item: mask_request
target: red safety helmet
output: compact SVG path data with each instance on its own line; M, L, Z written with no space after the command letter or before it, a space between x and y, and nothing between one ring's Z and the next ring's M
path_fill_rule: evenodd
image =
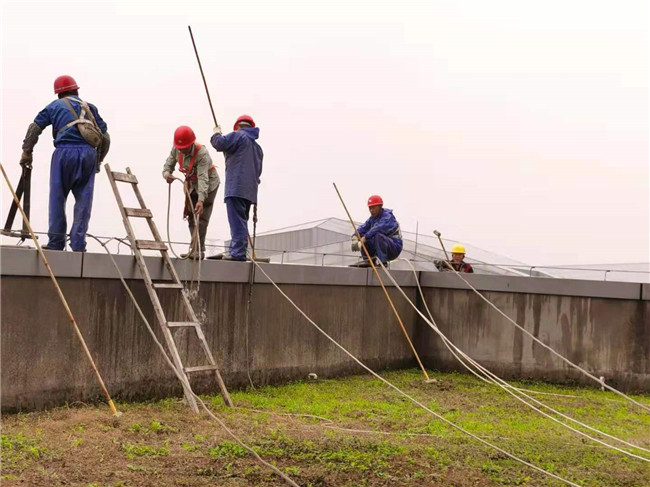
M383 206L383 201L381 197L377 195L373 195L368 198L367 206L370 207L379 205Z
M252 117L244 114L238 117L233 127L233 130L237 130L237 125L241 122L246 122L250 124L253 128L255 127L255 123Z
M71 76L63 75L56 78L54 82L54 93L57 94L64 92L71 91L79 89L79 88L75 80Z
M195 142L196 138L195 134L192 129L188 126L179 126L174 133L174 147L178 149L185 149L191 146Z

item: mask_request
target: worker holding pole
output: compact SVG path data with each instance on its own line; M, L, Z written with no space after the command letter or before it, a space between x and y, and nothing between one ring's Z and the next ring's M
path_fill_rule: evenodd
M370 218L363 224L357 228L357 232L353 236L352 250L357 250L361 251L363 261L352 266L357 267L371 267L367 257L363 251L363 245L364 243L371 258L379 260L382 264L386 265L388 261L396 259L402 251L403 245L402 237L399 224L393 214L392 210L383 207L383 201L381 197L377 195L371 195L368 200L367 203L370 214ZM357 235L361 237L361 241L357 241Z
M205 259L205 243L207 231L217 192L220 185L220 179L206 147L196 142L195 132L189 126L181 126L175 129L173 146L163 168L163 176L170 185L176 179L172 174L177 164L179 171L185 175L185 183L187 187L190 201L185 197L184 217L188 220L190 235L193 240L195 233L195 219L192 214L193 211L198 217L198 231L200 247L193 241L190 251L179 257L197 260Z
M434 264L438 270L442 272L449 271L454 271L464 273L474 273L472 265L464 261L466 252L464 246L460 244L457 244L452 247L451 252L452 258L450 262L441 260L435 260Z
M30 168L33 158L32 153L40 135L47 126L52 125L55 150L52 156L50 172L49 220L48 245L42 248L53 250L64 250L65 246L67 226L65 208L67 197L71 191L75 197L74 218L70 233L70 245L73 251L86 251L86 234L90 219L93 199L95 175L100 169L100 165L109 150L110 142L106 124L100 116L96 107L78 98L79 86L71 76L63 75L54 80L54 92L59 98L49 104L40 112L29 126L22 147L23 152L20 161L21 166Z
M190 36L203 82L215 127L211 140L212 146L218 151L224 153L226 168L225 199L231 235L229 250L209 258L241 261L245 261L249 238L248 223L250 212L250 207L254 205L254 223L257 223L257 193L262 171L263 151L256 141L259 136L259 131L252 117L245 115L240 116L236 121L233 128L233 132L224 136L218 123L214 111L210 95L191 27L187 26Z
M245 261L248 244L248 223L251 205L257 205L257 196L263 161L263 150L256 141L259 136L259 131L252 117L248 115L242 115L236 121L233 127L233 132L223 136L220 126L216 126L210 143L217 151L225 153L225 200L230 228L231 238L229 250L221 255L223 260Z

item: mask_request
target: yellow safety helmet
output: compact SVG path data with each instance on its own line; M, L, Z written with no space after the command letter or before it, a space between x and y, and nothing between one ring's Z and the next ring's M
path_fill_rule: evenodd
M460 253L465 254L465 248L464 246L460 244L457 244L453 246L451 250L451 253Z

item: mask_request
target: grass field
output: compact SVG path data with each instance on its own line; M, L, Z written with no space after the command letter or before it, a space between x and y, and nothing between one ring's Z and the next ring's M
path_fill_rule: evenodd
M217 414L266 460L271 461L302 486L554 486L564 485L514 461L447 426L368 375L340 379L299 382L287 385L232 392L232 397L238 409L225 409L219 396L204 398ZM194 416L180 399L169 399L156 402L118 405L124 416L114 420L107 406L74 405L45 412L2 416L2 486L200 486L287 485L259 463L206 415ZM584 486L650 486L650 465L586 440L533 412L506 394L465 374L433 374L440 382L426 385L417 369L384 374L391 381L439 413L477 435L541 467ZM525 388L579 397L538 396L546 403L582 421L650 449L650 414L623 402L617 396L594 389L556 387L538 383L524 383ZM638 400L650 405L650 397L635 396Z

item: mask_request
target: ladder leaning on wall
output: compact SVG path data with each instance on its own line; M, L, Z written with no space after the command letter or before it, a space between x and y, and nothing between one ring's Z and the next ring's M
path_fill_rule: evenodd
M125 173L111 171L110 166L106 163L105 168L119 208L127 234L141 274L143 278L158 321L174 364L177 370L185 379L183 386L185 396L192 410L198 413L198 406L193 393L189 387L188 374L205 371L213 371L222 396L226 405L233 406L229 394L207 342L200 323L192 307L184 287L174 267L168 254L167 247L161 238L153 219L153 214L146 206L138 187L138 180L128 167ZM177 348L172 329L187 328L193 328L200 343L208 364L189 367L184 366ZM173 322L168 321L162 307L157 292L162 289L174 290L180 294L181 300L185 313L188 317L188 321ZM172 282L153 282L141 251L145 249L160 251L165 266L171 277ZM129 218L145 218L153 236L154 240L136 240ZM141 208L125 208L116 182L121 182L130 184Z

